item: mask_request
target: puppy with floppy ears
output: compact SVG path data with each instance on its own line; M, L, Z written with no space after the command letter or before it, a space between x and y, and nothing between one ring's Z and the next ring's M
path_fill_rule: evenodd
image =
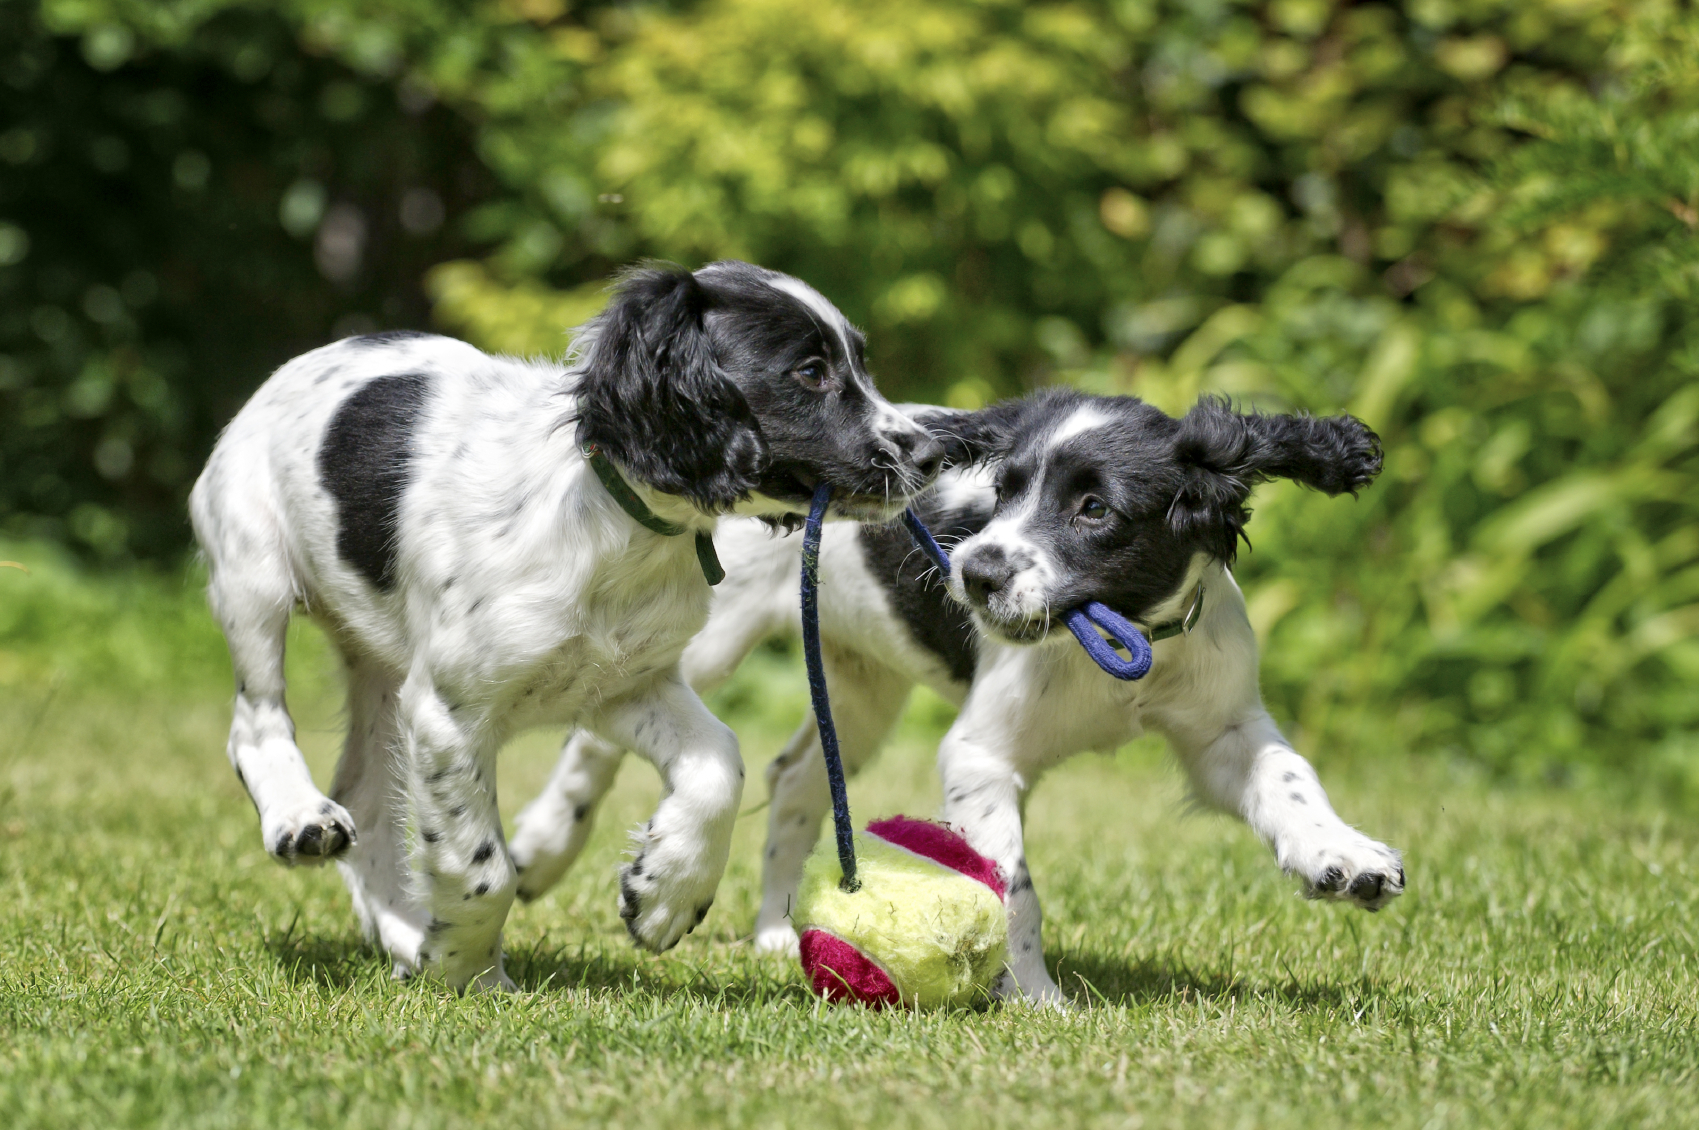
M998 864L1009 881L1010 967L1001 992L1056 1003L1063 999L1042 958L1040 905L1025 861L1022 805L1045 770L1080 751L1114 749L1150 729L1167 736L1200 802L1244 819L1310 896L1377 910L1404 891L1399 853L1351 828L1334 812L1312 766L1283 737L1259 698L1256 641L1231 571L1254 483L1281 476L1331 494L1355 493L1380 471L1379 440L1355 418L1241 414L1207 399L1179 420L1133 398L1053 390L972 413L910 407L969 467L947 471L915 504L924 521L952 552L952 575L942 580L899 525L828 526L822 550L821 635L842 754L849 771L869 761L893 726L913 684L924 683L962 708L938 750L946 819ZM717 592L708 626L686 650L682 670L698 689L721 682L763 638L797 632L798 536L775 540L757 523L727 521L718 536L735 577ZM766 773L772 799L756 940L762 950L792 950L798 941L787 914L830 801L816 728L809 717ZM618 748L582 731L570 740L550 784L520 815L513 846L523 898L539 895L572 863L620 756ZM1122 682L1099 670L1060 623L1061 613L1096 599L1141 622L1155 639L1153 668L1141 682Z
M743 778L736 738L706 710L678 673L680 652L706 620L714 554L701 542L722 512L785 520L804 514L817 482L835 486L834 516L888 521L940 468L942 444L880 397L865 369L862 337L827 300L797 279L743 263L719 262L695 272L657 266L627 275L605 312L584 328L568 365L516 361L435 335L383 334L348 339L289 361L263 385L225 430L191 496L192 521L210 570L210 602L230 645L237 690L228 756L257 808L266 850L285 865L338 860L364 929L392 955L398 976L427 971L457 989L507 987L499 939L516 884L496 805L496 750L520 727L572 723L651 759L664 777L664 795L621 875L620 912L638 945L665 951L705 917L723 869ZM324 625L347 662L350 730L329 798L317 791L297 746L283 694L284 631L295 607Z

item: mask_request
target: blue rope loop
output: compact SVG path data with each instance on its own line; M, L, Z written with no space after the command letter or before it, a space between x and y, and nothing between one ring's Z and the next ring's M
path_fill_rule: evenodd
M1152 662L1151 644L1135 624L1101 602L1091 601L1064 614L1064 622L1089 656L1105 672L1124 681L1140 680L1149 672ZM947 578L951 570L949 558L913 509L909 508L903 514L903 521L915 543ZM1110 641L1128 651L1130 658L1122 659ZM1098 632L1099 628L1111 638L1107 640ZM806 607L805 603L805 651L806 647ZM805 593L807 584L805 567Z
M1141 680L1149 671L1152 663L1151 645L1142 632L1130 621L1101 602L1092 601L1064 615L1064 622L1093 661L1108 674L1125 681ZM1130 658L1123 659L1096 629L1099 628L1129 653Z
M816 489L804 531L801 576L801 611L803 646L811 698L827 771L832 803L836 843L842 874L839 888L848 894L860 889L846 785L838 740L831 714L821 651L818 608L819 560L823 521L832 493L830 484L822 481Z

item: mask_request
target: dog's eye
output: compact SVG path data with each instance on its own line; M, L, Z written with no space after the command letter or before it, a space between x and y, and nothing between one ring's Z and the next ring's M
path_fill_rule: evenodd
M807 362L793 370L792 374L799 382L809 389L818 391L826 388L828 380L828 371L823 362L815 360Z
M1108 516L1109 509L1101 500L1094 497L1088 497L1082 502L1079 512L1080 516L1092 521L1098 521Z

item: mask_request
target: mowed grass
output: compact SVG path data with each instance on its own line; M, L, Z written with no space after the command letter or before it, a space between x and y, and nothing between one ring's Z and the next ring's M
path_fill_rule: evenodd
M755 956L749 947L765 812L744 815L720 898L701 929L664 957L634 951L617 917L615 876L626 834L656 800L654 771L630 760L580 866L543 902L514 909L505 945L519 995L457 999L430 985L393 983L387 962L363 944L334 869L283 871L261 851L254 814L222 755L230 691L217 670L218 640L178 581L129 588L74 579L49 562L0 586L0 705L0 1124L7 1126L558 1126L583 1122L638 1126L1662 1126L1699 1123L1694 914L1699 823L1678 812L1581 792L1495 791L1463 770L1356 751L1315 751L1336 804L1349 820L1405 849L1411 892L1379 916L1302 901L1242 825L1186 811L1180 779L1155 743L1073 761L1042 783L1028 810L1032 865L1046 909L1046 955L1077 1006L1065 1014L1008 1006L923 1016L825 1007L809 996L793 963ZM740 730L751 770L746 809L765 799L760 775L805 701L800 675L783 655L763 654L714 702ZM882 762L851 787L857 815L933 811L938 799L929 751L949 711L920 699ZM320 638L305 626L292 635L292 702L315 773L327 782L340 739L337 674ZM510 816L542 782L560 735L535 734L504 753L501 790Z

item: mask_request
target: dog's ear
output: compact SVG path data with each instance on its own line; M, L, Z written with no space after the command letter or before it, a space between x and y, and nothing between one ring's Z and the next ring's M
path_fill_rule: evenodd
M978 410L955 409L931 405L905 404L897 406L945 446L945 466L964 466L996 460L1006 455L1016 433L1017 420L1024 406L1024 401L1003 401Z
M577 397L577 441L596 444L641 481L661 491L685 496L708 513L726 510L749 494L767 460L766 446L752 410L739 389L719 365L705 323L712 296L689 270L671 266L644 268L625 277L607 309L587 329Z
M1249 514L1245 504L1254 485L1271 478L1287 478L1332 495L1354 493L1371 482L1382 468L1380 438L1357 418L1346 415L1323 418L1295 415L1240 414L1222 400L1205 397L1179 423L1174 454L1183 478L1169 511L1169 520L1177 531L1207 530L1219 535L1215 553L1231 562Z

